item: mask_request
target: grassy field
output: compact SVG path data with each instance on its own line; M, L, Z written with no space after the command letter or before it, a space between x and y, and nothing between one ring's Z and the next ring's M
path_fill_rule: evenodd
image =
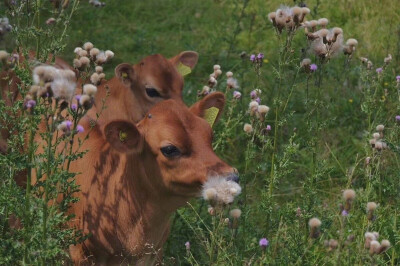
M133 63L150 54L158 53L171 57L186 49L199 52L199 62L193 72L185 78L184 99L189 106L198 99L197 94L207 82L215 64L220 64L224 73L217 89L227 94L228 102L224 117L215 128L215 145L217 154L240 171L243 193L233 206L242 210L238 228L227 227L223 222L228 215L228 209L216 216L209 215L207 203L197 199L174 215L170 237L165 246L164 257L166 265L267 265L400 265L400 166L399 161L400 127L394 116L400 115L399 83L395 77L400 74L400 0L365 1L353 0L313 0L304 2L312 10L307 19L329 18L328 28L339 27L343 29L344 40L354 38L358 40L358 46L349 64L343 53L322 64L316 56L306 52L307 45L302 28L297 32L288 51L284 52L284 34L280 41L267 14L284 5L300 4L300 1L236 0L156 0L138 1L108 0L104 8L95 8L83 0L71 23L61 56L71 62L74 57L73 50L88 40L101 49L111 49L117 55L105 69L108 78L114 74L114 67L121 62ZM378 231L383 239L389 239L392 247L384 254L370 256L364 246L366 231ZM261 102L272 109L262 123L248 115L249 95L255 89L261 89ZM385 142L391 149L380 152L371 149L369 142L378 124L385 125ZM226 90L225 71L232 71L240 84L241 100L232 100L232 91ZM343 189L355 189L357 194L349 215L344 215L340 206L346 203L342 198ZM318 216L322 222L320 239L309 239L308 219ZM315 73L308 75L298 68L303 57L308 57L319 66ZM379 203L375 221L369 221L366 216L366 203L372 201ZM259 72L255 71L249 56L260 53L265 55ZM361 64L360 57L366 57L375 64L369 71ZM390 53L393 58L380 75L375 69L384 66L383 60ZM245 134L242 129L245 123L251 123L257 133ZM337 240L340 247L333 248L323 243L331 238ZM259 240L265 237L270 241L267 249L260 248ZM264 136L258 132L268 124L273 130ZM12 41L8 38L1 45L8 49L12 46ZM190 252L184 246L188 240L191 244Z

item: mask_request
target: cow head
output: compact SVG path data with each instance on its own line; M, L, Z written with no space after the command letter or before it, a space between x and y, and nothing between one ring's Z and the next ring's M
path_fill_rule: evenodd
M183 78L179 70L184 69L193 69L197 63L198 59L198 53L190 51L185 51L170 59L167 59L159 54L149 56L143 59L137 64L133 66L127 63L123 63L117 66L115 70L115 74L125 86L129 87L140 101L142 103L150 107L161 100L173 98L174 99L181 100L182 96L183 82Z
M139 157L151 187L153 191L159 191L179 196L188 197L198 195L202 186L207 180L211 176L237 181L237 175L236 170L221 160L214 152L212 148L213 133L210 124L203 118L211 107L216 113L213 118L217 121L225 103L224 93L212 93L201 100L189 109L185 105L178 101L170 99L156 104L140 122L136 125L126 121L112 121L105 126L104 133L108 142L117 152L132 154L136 161Z

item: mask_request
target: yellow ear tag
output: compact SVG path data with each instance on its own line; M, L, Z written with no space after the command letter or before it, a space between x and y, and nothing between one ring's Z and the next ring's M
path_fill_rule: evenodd
M128 76L129 75L125 72L123 72L122 75L123 78L127 78Z
M215 107L211 107L211 108L205 110L204 113L204 119L209 123L212 128L214 123L216 119L219 112L219 109Z
M127 133L122 131L120 131L119 134L119 138L121 142L124 142L125 141L127 137Z
M191 73L191 68L185 65L180 62L179 63L177 67L178 72L183 76L185 76Z

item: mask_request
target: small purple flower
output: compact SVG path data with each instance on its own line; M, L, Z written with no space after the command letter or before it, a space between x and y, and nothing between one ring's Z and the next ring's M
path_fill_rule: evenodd
M396 76L396 81L399 82L400 82L400 75Z
M72 125L72 122L68 120L66 120L65 123L67 130L70 130Z
M266 128L267 131L271 131L271 125L267 125Z
M71 104L71 110L76 111L77 109L77 105L75 104Z
M382 74L383 68L377 68L376 71L379 75L381 72Z
M189 250L190 250L190 243L188 240L185 244L186 249Z
M397 122L400 122L400 115L397 115L395 118Z
M250 57L250 61L254 62L256 58L256 57L253 53Z
M29 100L25 103L25 107L28 108L32 108L36 106L36 101L33 100Z
M254 91L251 91L250 95L252 99L255 99L257 97L257 93L256 90L252 90Z
M343 217L346 217L350 214L345 210L343 210L341 214Z
M259 246L263 249L264 249L269 245L269 241L265 238L263 238L259 240Z
M84 131L84 130L83 126L79 125L77 125L76 130L78 133L83 133Z
M238 91L234 91L233 93L233 97L236 99L240 99L241 97L241 93Z
M261 99L258 97L254 100L259 104L261 103Z
M75 99L79 102L80 99L82 95L80 94L79 94L75 96Z
M317 69L318 68L316 64L311 64L310 66L310 70L313 72L315 72Z
M259 53L257 56L258 57L256 58L260 60L264 58L264 54L263 53Z

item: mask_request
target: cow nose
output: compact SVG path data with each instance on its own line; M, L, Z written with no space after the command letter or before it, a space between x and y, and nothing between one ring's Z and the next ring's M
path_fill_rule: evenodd
M234 171L227 176L226 180L228 181L232 181L238 183L239 183L239 174L237 170L235 168Z

